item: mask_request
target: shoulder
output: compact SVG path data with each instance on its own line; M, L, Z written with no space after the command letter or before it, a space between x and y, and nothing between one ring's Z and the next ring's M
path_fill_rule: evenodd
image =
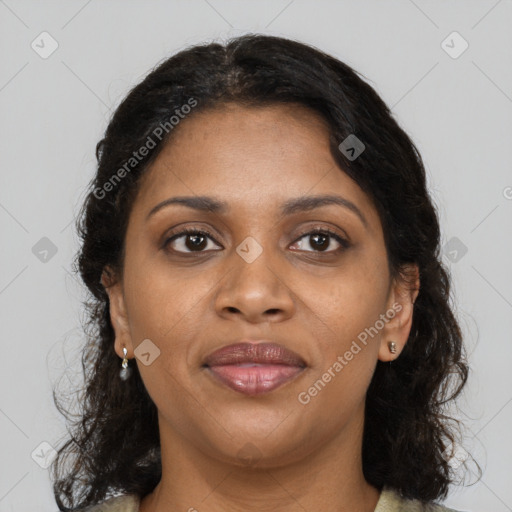
M404 498L397 492L393 489L387 486L384 486L374 512L464 512L449 508L442 505L434 503L427 503L415 500Z
M122 496L112 497L101 503L81 510L80 512L139 512L140 498L135 495L124 495Z

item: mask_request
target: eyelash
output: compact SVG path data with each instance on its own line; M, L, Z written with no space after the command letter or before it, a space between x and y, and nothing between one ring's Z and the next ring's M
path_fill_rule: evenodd
M319 254L327 253L328 254L334 254L339 253L348 248L350 245L349 241L330 229L322 227L316 227L307 231L298 236L298 238L292 243L295 243L307 235L321 234L330 236L338 242L341 246L341 247L335 250L327 251L304 251L307 252L313 252ZM166 248L169 243L186 235L191 234L204 236L209 238L219 245L220 245L215 239L214 235L206 229L186 228L166 239L162 248ZM195 253L200 254L205 251L193 251L185 252L175 251L179 254L191 254Z

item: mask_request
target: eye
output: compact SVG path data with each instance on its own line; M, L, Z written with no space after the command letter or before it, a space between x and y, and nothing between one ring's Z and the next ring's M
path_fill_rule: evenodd
M178 233L173 235L164 242L164 248L174 242L174 246L172 250L179 253L204 252L208 245L208 239L216 243L211 233L205 230L189 228L188 229L184 229Z
M294 244L299 246L298 250L305 250L308 252L326 252L331 253L340 252L350 246L350 242L335 232L327 228L315 228L315 229L303 234ZM335 240L339 247L332 250L326 250L331 244L333 238ZM305 242L301 241L305 238Z
M294 244L298 246L296 249L320 253L324 252L331 253L340 252L350 246L349 242L339 234L327 228L316 228L301 235ZM173 251L179 253L200 253L213 248L208 246L209 240L219 246L214 237L209 231L202 229L187 228L178 233L174 234L165 241L163 247L165 248L174 243ZM333 238L339 246L333 250L327 250L332 243Z

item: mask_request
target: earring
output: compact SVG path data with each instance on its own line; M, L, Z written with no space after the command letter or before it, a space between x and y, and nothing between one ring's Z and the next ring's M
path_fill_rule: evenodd
M127 350L124 346L123 349L124 358L121 364L122 368L120 371L120 378L124 381L125 381L130 377L132 369L128 366Z
M396 354L396 343L393 341L389 341L388 344L389 351L394 354L395 352Z

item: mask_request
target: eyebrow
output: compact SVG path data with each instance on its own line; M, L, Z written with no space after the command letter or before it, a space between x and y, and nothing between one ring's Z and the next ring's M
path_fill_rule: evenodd
M358 207L352 202L340 196L334 195L318 195L314 196L307 196L289 199L281 205L281 216L287 216L299 212L309 211L324 206L335 204L343 207L351 211L358 216L365 227L368 228L368 223L365 217ZM179 197L173 197L165 200L153 207L146 217L146 220L165 207L175 204L183 205L196 210L218 214L225 214L229 209L228 204L212 197L204 196L183 196Z

